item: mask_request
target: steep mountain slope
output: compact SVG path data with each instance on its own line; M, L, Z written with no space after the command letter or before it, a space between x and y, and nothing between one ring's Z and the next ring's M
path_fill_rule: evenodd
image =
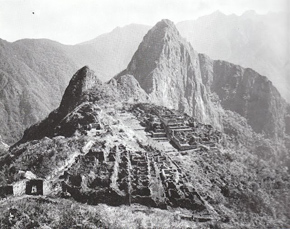
M68 81L67 73L72 74L77 70L75 65L69 58L59 47L58 43L46 40L24 40L12 43L0 40L0 83L1 87L0 94L1 103L0 111L1 117L0 122L1 128L0 133L6 143L11 144L21 137L23 130L40 119L44 118L52 108L55 108L59 101Z
M10 43L0 39L0 89L0 112L1 118L0 123L2 127L0 133L8 144L14 143L21 138L24 129L36 122L42 119L53 109L55 109L60 100L65 88L69 80L67 76L71 75L81 67L88 64L98 73L100 80L108 80L116 74L126 66L148 28L147 26L130 25L123 28L119 28L109 33L83 44L71 46L65 45L52 41L39 39L35 40L26 39Z
M236 112L247 119L248 122L257 133L264 133L270 137L284 137L285 133L286 119L286 110L287 104L277 90L267 78L250 69L245 69L239 66L223 61L214 61L204 55L199 54L181 37L174 24L168 20L162 20L147 33L127 68L114 78L118 78L123 75L133 75L140 84L140 86L149 94L150 100L154 103L183 111L195 117L201 122L211 124L217 128L222 128L222 122L221 116L223 112L222 108Z
M202 80L199 68L199 64L196 60L199 56L188 43L182 39L174 24L168 20L162 20L153 27L146 35L125 71L121 72L116 78L126 74L132 75L136 78L140 85L148 94L151 100L158 104L172 108L181 110L195 117L200 121L204 123L210 123L218 127L220 123L219 115L214 108L209 97L210 95L202 83Z
M251 129L241 117L236 115L234 125L240 121L241 127L236 125L237 129L229 122L225 129L226 133L219 132L211 126L200 123L194 118L180 112L148 103L128 103L129 94L145 93L133 77L128 75L115 79L108 84L102 83L88 67L83 67L71 79L59 107L40 123L33 126L26 131L21 142L11 148L8 154L0 157L0 185L11 184L16 191L14 195L22 195L20 189L25 189L25 183L29 181L20 175L24 172L30 172L43 181L43 194L49 197L44 202L42 197L35 197L40 209L46 208L51 199L60 208L66 201L57 199L63 197L91 205L106 204L116 206L127 205L116 209L128 208L135 211L145 208L140 205L164 209L164 218L175 215L175 220L169 224L182 226L187 225L199 228L218 227L222 228L285 227L289 226L289 208L287 202L290 177L286 169L280 164L265 160L250 151L251 147L261 144L266 151L267 145ZM18 197L11 197L8 203L1 200L0 204L5 213L3 222L14 223L5 218L10 213L23 224L20 211L7 212L7 207L13 201L17 207ZM43 219L56 217L50 215L39 218L38 224L43 223ZM70 222L75 215L74 210L65 223ZM148 215L154 217L156 210L151 210ZM28 213L27 222L33 216ZM136 90L127 90L133 85ZM106 223L109 219L109 215L104 218ZM151 226L160 225L153 221Z
M177 27L183 37L187 39L198 52L204 53L215 59L225 60L245 67L249 67L268 77L286 100L290 102L290 81L289 72L287 68L289 64L289 29L287 29L287 15L282 13L269 13L261 16L253 11L248 11L240 16L234 15L226 15L218 11L216 13L201 17L193 21L186 21L178 23Z
M59 129L63 124L66 128L62 128L65 132L60 133L66 136L72 134L78 126L66 126L67 120L68 120L72 123L74 122L70 120L76 120L75 125L83 119L82 125L88 124L94 120L93 116L95 108L91 110L92 114L86 114L84 113L91 109L87 106L81 107L76 111L82 114L79 118L76 114L76 116L66 116L70 113L81 103L81 100L84 96L89 102L91 98L86 98L85 93L89 91L92 88L98 87L98 91L94 91L93 94L95 100L100 99L108 93L110 88L103 85L99 79L95 76L94 72L86 66L81 69L75 73L66 89L60 104L58 108L51 112L47 118L41 122L31 127L25 131L23 137L18 144L24 142L35 139L40 139L46 136L52 136L57 133L57 129Z
M204 84L209 86L213 92L217 94L224 109L236 112L247 119L248 122L257 133L264 133L269 137L283 137L285 134L285 128L287 124L286 118L288 105L277 90L267 78L250 69L246 69L224 61L212 61L206 56L200 53L199 60L200 60Z

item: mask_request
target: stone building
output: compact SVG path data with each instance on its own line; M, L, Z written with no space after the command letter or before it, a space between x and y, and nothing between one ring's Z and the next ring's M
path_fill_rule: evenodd
M25 193L28 195L43 195L43 180L39 179L31 179L33 180L28 180L26 183L26 188Z

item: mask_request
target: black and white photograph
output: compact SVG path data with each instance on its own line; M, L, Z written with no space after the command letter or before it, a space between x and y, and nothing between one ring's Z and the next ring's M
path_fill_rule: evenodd
M290 1L286 0L0 0L0 229L184 229L290 229Z

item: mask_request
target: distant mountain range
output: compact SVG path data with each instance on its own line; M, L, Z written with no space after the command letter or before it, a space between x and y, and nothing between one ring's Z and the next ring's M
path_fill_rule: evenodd
M6 143L11 144L20 138L24 129L47 115L49 111L55 108L59 102L71 75L78 69L85 65L89 65L102 81L107 81L124 69L137 49L144 36L151 27L148 26L132 24L121 28L116 28L111 32L100 36L95 39L76 45L64 45L50 40L32 40L26 39L11 43L0 40L0 66L1 82L0 101L1 127L0 134ZM224 59L246 67L250 67L267 76L274 84L286 99L290 98L289 93L289 83L285 69L290 68L283 48L287 45L278 39L286 36L281 28L281 16L277 14L258 15L250 11L239 17L234 15L227 16L218 12L193 21L181 22L176 25L182 36L192 43L193 48L199 52L205 53L215 59Z
M234 15L226 15L218 11L212 14L198 18L197 20L177 23L177 27L183 37L187 39L198 52L204 53L215 59L225 60L248 68L252 68L261 74L267 76L273 83L277 87L279 91L286 100L290 102L290 84L289 65L290 61L289 57L290 49L289 43L290 31L287 26L287 22L288 18L286 14L282 13L269 13L261 16L254 11L248 11L240 16Z

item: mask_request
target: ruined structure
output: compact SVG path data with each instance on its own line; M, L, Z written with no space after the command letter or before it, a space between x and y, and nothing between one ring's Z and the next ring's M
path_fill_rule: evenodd
M202 148L212 148L216 147L216 143L220 142L221 136L221 132L215 131L211 125L204 125L198 122L192 118L185 116L176 111L169 110L164 108L161 109L151 110L143 104L142 106L143 110L139 108L135 110L135 114L139 117L141 122L145 126L145 130L149 131L153 139L157 141L169 141L175 147L180 151L197 149Z
M26 183L26 188L25 193L28 195L43 195L43 180L39 179L31 179L33 180L28 180Z
M196 191L191 187L187 186L188 181L187 177L182 171L177 164L170 159L164 152L154 150L150 147L146 147L139 151L130 151L123 144L118 144L112 148L107 152L100 153L94 145L88 154L80 156L76 163L72 168L76 168L86 166L86 169L82 169L82 176L77 175L79 170L72 169L59 178L63 180L61 187L64 193L68 194L76 200L90 204L106 203L112 205L139 203L147 206L165 208L168 206L186 208L198 211L206 209L203 201ZM88 192L83 186L87 184Z

